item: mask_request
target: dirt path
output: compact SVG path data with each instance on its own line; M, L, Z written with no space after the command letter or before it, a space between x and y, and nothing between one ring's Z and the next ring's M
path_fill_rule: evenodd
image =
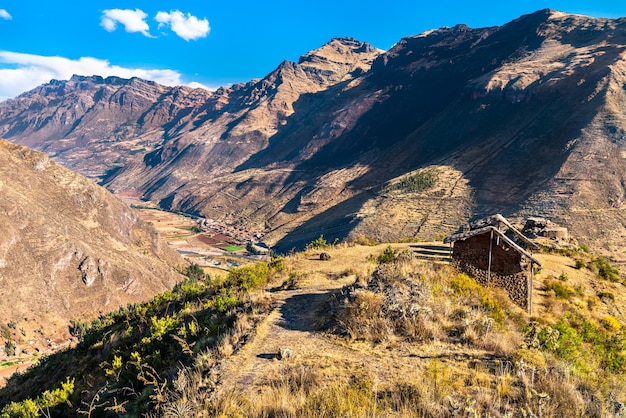
M236 353L222 364L219 393L236 393L251 399L265 386L282 378L288 368L314 368L326 379L341 379L361 373L373 375L378 383L397 381L399 375L408 378L416 375L434 356L445 362L454 362L460 359L486 361L485 353L479 350L472 352L466 348L458 352L447 346L444 355L439 347L433 346L379 344L375 346L366 342L350 340L325 331L323 322L331 315L329 300L342 297L339 291L343 286L354 283L356 275L349 275L339 279L330 279L333 273L325 273L324 278L303 282L298 290L278 291L272 293L277 306L257 328L255 336ZM403 245L416 253L419 258L431 258L444 262L449 251L448 247L431 243ZM293 358L279 359L280 348L293 350ZM333 254L333 259L338 263L337 254Z
M353 277L340 280L326 280L325 286L318 285L297 290L279 291L273 293L277 306L257 329L255 338L224 364L222 370L222 389L228 391L234 390L241 394L250 391L256 382L267 382L267 379L277 375L285 364L303 363L301 364L328 364L343 362L355 355L354 351L336 344L324 333L320 331L324 324L319 324L319 319L327 315L320 315L320 310L326 309L329 301L341 287L354 281ZM280 349L287 348L293 352L293 358L280 361L279 356Z

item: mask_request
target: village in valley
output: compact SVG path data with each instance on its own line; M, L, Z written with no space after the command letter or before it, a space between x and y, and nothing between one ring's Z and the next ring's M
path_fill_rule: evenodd
M266 260L269 256L269 249L261 240L263 236L262 231L250 231L243 226L222 224L215 220L183 214L179 212L170 212L155 208L144 206L133 205L142 219L153 224L167 245L182 255L185 259L202 267L210 274L212 272L217 273L252 262Z

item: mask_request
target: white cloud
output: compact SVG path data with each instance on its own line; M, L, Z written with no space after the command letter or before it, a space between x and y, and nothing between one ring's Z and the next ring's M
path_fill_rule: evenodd
M133 33L138 32L148 37L153 37L149 32L149 26L145 20L148 17L146 13L139 9L132 10L128 9L109 9L103 11L101 22L101 26L106 30L110 32L116 30L118 22L124 26L126 32Z
M67 80L74 74L87 76L98 75L103 77L114 76L125 78L137 77L170 86L182 85L181 74L175 70L165 69L137 69L111 65L109 61L88 57L83 57L76 60L55 56L43 56L5 51L0 51L0 62L13 68L0 68L0 101L13 97L48 82L52 79ZM195 87L203 87L201 84L191 83Z
M213 91L217 89L219 87L210 87L201 83L197 82L190 82L192 83L188 83L187 85L192 88L200 88Z
M210 30L209 21L205 18L201 20L189 13L185 16L182 12L175 10L169 13L161 11L157 13L155 19L159 24L159 29L163 26L169 26L174 33L186 41L199 39L207 36Z
M8 12L8 11L4 9L0 9L0 17L1 19L10 20L12 19L12 17Z

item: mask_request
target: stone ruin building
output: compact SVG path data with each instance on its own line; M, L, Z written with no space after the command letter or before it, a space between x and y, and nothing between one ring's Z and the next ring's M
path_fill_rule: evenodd
M532 249L540 248L515 228L501 214L497 214L462 226L458 232L444 239L444 243L452 245L452 261L457 269L475 278L478 283L486 287L498 287L506 290L511 300L519 306L527 309L531 314L532 306L533 265L541 265L532 255Z

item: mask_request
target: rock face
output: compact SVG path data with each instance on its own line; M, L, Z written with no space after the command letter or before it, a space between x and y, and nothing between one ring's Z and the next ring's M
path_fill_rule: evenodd
M29 142L40 150L71 138L76 148L51 154L89 175L84 156L103 162L99 173L124 165L103 180L112 191L134 190L164 206L192 212L266 231L266 240L281 250L302 247L323 233L330 240L360 235L379 240L444 236L469 219L499 212L516 222L534 215L554 220L596 250L618 253L625 242L626 126L624 85L626 81L626 19L594 19L544 9L499 27L473 29L461 24L402 39L387 53L352 39L336 39L302 57L298 63L286 61L265 78L211 92L185 89L170 89L137 80L76 78L67 83L55 82L0 105L0 133L17 142ZM61 113L59 103L72 103L82 97L86 104L83 118L67 116L69 130L45 130ZM101 118L112 122L101 136L114 145L94 141L88 133ZM437 181L428 188L405 188L427 171L435 172ZM123 140L140 138L153 142L130 149ZM125 149L125 154L109 159L106 149ZM95 91L102 91L107 100L102 101ZM147 106L147 90L154 102ZM85 132L80 140L73 132Z
M131 79L74 76L68 81L54 80L14 99L2 103L0 113L0 136L47 153L64 165L94 179L101 179L109 171L123 166L130 156L150 151L175 131L178 123L193 109L201 105L212 93L201 89L192 89L185 87L165 87L152 82L135 78Z
M544 237L550 239L568 240L568 233L567 228L561 227L546 219L535 217L529 217L524 226L523 231L532 237Z
M54 337L67 335L70 320L93 316L128 304L145 300L173 286L181 277L171 267L183 262L170 249L162 246L154 229L138 219L132 210L105 190L84 177L54 163L46 155L0 139L0 316L5 324L13 322L31 333L33 328L41 327L43 336Z

